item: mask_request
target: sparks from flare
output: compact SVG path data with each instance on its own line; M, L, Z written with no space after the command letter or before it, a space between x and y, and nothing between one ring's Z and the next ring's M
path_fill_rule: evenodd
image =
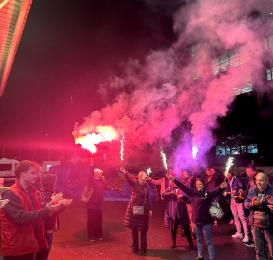
M227 174L232 166L233 166L234 162L234 157L229 157L226 163L225 172L225 176L227 176Z
M161 147L160 155L161 153L162 162L165 169L166 170L168 170L167 158L166 154L162 148Z
M152 172L151 168L148 168L146 171L147 175L150 176L151 176Z
M124 134L123 134L121 139L120 142L120 159L122 163L124 160L124 152L125 138Z

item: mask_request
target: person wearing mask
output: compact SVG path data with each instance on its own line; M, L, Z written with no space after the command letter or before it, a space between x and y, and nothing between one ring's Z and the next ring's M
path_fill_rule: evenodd
M1 230L1 247L4 260L14 259L23 260L40 260L43 252L49 248L45 238L44 227L44 219L49 216L57 213L63 208L63 204L54 205L50 202L43 207L41 205L41 193L35 188L35 184L39 175L38 174L40 166L35 162L26 160L19 163L15 169L16 181L15 183L10 189L3 192L2 198L10 201L0 210Z
M179 188L184 192L191 198L193 211L193 221L195 225L196 229L197 243L198 256L196 259L200 260L204 259L203 252L203 235L205 240L208 247L209 259L214 260L215 258L215 250L214 245L212 239L212 218L209 209L211 205L212 200L221 193L222 193L227 186L225 182L221 183L220 186L210 191L208 191L203 180L199 178L196 178L195 183L195 188L188 187L181 182L170 175L167 175L169 179L173 181L177 186Z
M92 242L100 241L104 239L102 230L103 220L102 203L103 205L103 195L106 185L105 178L103 174L103 170L99 169L100 168L95 168L87 186L85 186L82 195L82 201L86 203L87 211L87 227L88 239Z
M151 205L151 199L152 195L151 193L151 189L148 183L152 181L145 171L140 171L138 175L138 181L125 170L126 169L121 168L120 170L126 180L132 188L132 192L130 200L127 207L125 218L125 226L131 229L132 235L132 242L131 249L133 253L137 253L140 247L140 254L145 255L147 252L147 235L149 224L149 218L152 214ZM139 237L139 232L140 234L140 240Z
M244 203L245 207L250 210L249 220L251 225L255 248L257 260L267 260L269 255L270 259L273 259L273 212L272 214L273 206L273 188L269 186L269 182L268 177L264 172L261 172L256 175L256 187L251 188L248 193L247 197Z

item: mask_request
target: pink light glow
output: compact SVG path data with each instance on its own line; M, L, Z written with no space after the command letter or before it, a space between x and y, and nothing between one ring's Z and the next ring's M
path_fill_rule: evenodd
M198 147L194 145L192 148L192 158L195 159L196 159L198 151Z
M75 136L75 142L76 144L80 144L82 148L87 150L91 152L92 153L96 153L97 149L96 145L102 142L110 142L118 138L118 135L115 129L111 126L97 126L96 128L96 132L98 133L89 133L85 135L79 136Z

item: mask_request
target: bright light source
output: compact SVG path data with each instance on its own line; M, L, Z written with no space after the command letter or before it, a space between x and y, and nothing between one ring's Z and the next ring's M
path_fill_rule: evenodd
M195 144L192 148L192 158L195 159L196 159L198 151L198 148Z

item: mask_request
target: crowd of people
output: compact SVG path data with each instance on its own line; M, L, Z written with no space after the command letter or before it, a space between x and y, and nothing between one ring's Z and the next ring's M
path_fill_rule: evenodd
M121 174L131 187L132 193L126 210L124 223L131 231L132 242L131 247L132 252L145 255L147 251L147 237L149 226L149 218L152 214L152 204L154 200L154 187L160 186L161 196L165 203L164 225L170 229L171 248L175 248L178 229L180 227L184 234L191 250L197 250L197 259L204 259L203 248L203 243L206 242L210 260L216 259L216 252L212 236L212 225L217 225L224 213L231 210L236 231L232 236L233 239L241 239L246 246L255 248L257 260L273 259L273 189L270 184L268 175L262 171L257 170L251 165L246 168L246 175L236 176L232 169L224 174L217 174L214 168L208 167L203 174L189 174L186 170L177 175L170 168L164 178L159 180L152 179L146 171L140 171L137 177L129 173L124 168L120 169ZM52 174L41 174L39 165L31 161L22 161L16 168L16 182L11 188L3 192L0 198L1 250L4 260L18 259L23 260L47 260L50 252L54 231L58 229L58 214L72 203L71 199L65 199L60 192L56 194L54 189L56 180ZM87 211L87 232L89 241L93 243L104 239L102 230L103 222L103 192L107 185L102 169L95 168L91 172L89 180L83 191L81 199L86 205ZM196 237L196 246L193 242Z

